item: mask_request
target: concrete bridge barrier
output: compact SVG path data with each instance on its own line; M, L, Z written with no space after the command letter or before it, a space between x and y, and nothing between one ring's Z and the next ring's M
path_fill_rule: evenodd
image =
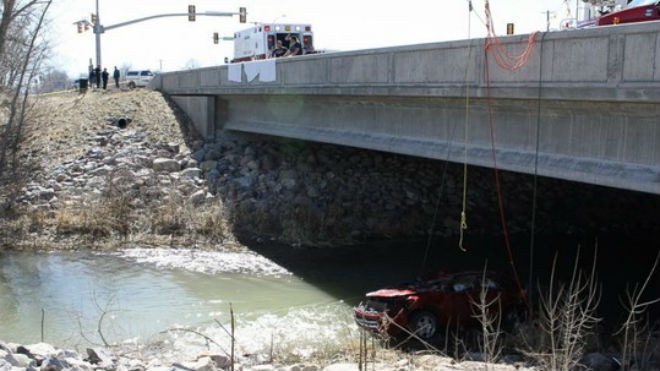
M458 162L465 161L476 166L493 166L493 149L500 169L660 194L660 22L535 34L529 58L518 70L510 71L500 68L493 53L485 53L485 40L478 39L306 56L166 73L156 77L151 86L168 94L192 119L201 133L212 139L220 130L233 130L302 139ZM502 48L512 55L519 54L528 44L528 34L500 38Z

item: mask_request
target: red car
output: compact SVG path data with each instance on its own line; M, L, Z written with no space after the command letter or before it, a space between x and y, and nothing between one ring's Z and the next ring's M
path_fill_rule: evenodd
M394 337L411 332L423 340L430 342L437 340L440 334L444 333L446 326L458 326L477 324L475 303L479 303L479 295L482 289L483 272L475 271L474 272L446 273L439 273L427 278L367 293L366 299L353 309L357 325L375 334L386 334ZM501 308L504 320L514 319L508 317L519 316L525 308L523 294L519 293L514 284L493 273L487 273L483 281L487 290L487 302L491 301L499 295L501 306L494 305L490 308L495 311Z
M660 1L656 0L634 0L628 4L625 9L603 15L597 19L596 24L599 26L626 23L643 22L656 20L660 20Z

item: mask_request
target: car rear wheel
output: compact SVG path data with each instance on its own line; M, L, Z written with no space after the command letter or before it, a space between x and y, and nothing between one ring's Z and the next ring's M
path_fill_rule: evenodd
M132 82L132 81L128 83L128 87L131 89L137 88L136 87L136 86L135 82Z
M438 333L438 321L436 316L431 312L422 310L414 313L410 318L409 325L409 330L418 337L423 340L429 342L433 341L437 337Z

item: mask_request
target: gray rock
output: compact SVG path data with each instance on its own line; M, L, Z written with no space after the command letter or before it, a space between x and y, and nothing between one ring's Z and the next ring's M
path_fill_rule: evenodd
M52 356L46 357L40 366L42 371L58 371L72 367L67 362L61 359Z
M155 367L149 367L145 370L148 371L172 371L177 369L174 367L157 366Z
M196 206L203 204L206 198L206 191L204 190L200 190L192 194L189 198L189 202Z
M307 196L311 198L315 198L320 196L320 193L316 187L312 186L307 186L306 188L306 192Z
M94 176L105 176L111 173L114 169L114 168L108 165L105 165L98 168L92 170L88 173Z
M222 355L210 355L211 360L213 361L216 368L220 368L224 369L229 368L229 367L231 363L229 357Z
M56 354L56 349L51 344L43 343L34 343L36 344L26 345L25 348L29 350L30 354L36 357L41 356L43 359L47 356Z
M295 179L285 179L281 181L281 186L285 188L290 190L296 187L297 183Z
M12 371L12 367L14 367L8 362L3 359L0 359L0 371Z
M187 159L185 166L187 168L197 168L199 164L199 162L193 159Z
M86 360L91 363L94 364L106 366L114 364L116 360L116 358L111 352L106 349L102 348L87 348L86 351L88 356Z
M167 143L167 149L174 153L179 153L180 151L180 147L179 143L169 142L171 143Z
M157 172L176 172L180 170L180 164L176 160L165 158L158 158L152 161L152 169Z
M586 354L582 359L581 362L587 369L595 371L615 371L619 369L618 363L611 357L609 357L597 352L596 352Z
M194 167L190 167L185 169L180 173L181 177L186 177L191 179L201 177L202 173L202 170L198 168Z
M12 355L18 363L18 367L26 368L34 364L34 360L33 360L25 354L20 354L16 353Z
M259 170L259 165L258 161L252 160L250 161L248 161L246 165L247 168L253 171L255 171Z
M221 158L222 157L222 153L220 150L216 149L211 149L211 150L207 152L204 156L203 160L206 161L215 161Z
M55 192L53 188L40 188L37 195L38 199L44 200L48 200L52 198L55 194Z
M202 162L204 159L206 155L206 152L204 148L202 148L196 151L191 154L191 157L198 162Z
M322 369L322 371L357 371L359 370L358 365L357 363L337 363L329 365ZM380 368L374 368L377 370ZM370 367L373 365L369 365Z
M240 188L250 188L255 182L255 181L254 177L248 175L238 178L232 180L232 184L233 184Z
M0 349L0 360L3 360L8 363L12 366L19 366L19 362L12 353L8 352L4 350Z
M270 364L266 364L264 365L256 365L249 368L253 371L274 371L275 369L274 365Z
M202 161L200 165L200 169L205 172L211 171L212 169L216 168L217 164L217 161Z

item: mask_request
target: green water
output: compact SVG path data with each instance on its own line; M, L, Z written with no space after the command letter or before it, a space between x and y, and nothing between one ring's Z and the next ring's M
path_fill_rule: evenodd
M321 322L331 316L333 321L351 325L350 306L299 278L287 273L276 274L223 272L203 273L188 270L184 267L161 267L117 256L85 253L32 253L14 252L0 254L0 340L24 343L43 341L73 347L103 342L101 333L108 343L132 338L147 339L178 325L193 329L219 328L216 321L225 324L229 323L230 302L240 325L248 331L260 331L254 324L268 320L270 329L277 328L279 322L294 322L291 316L303 318L311 311L320 322L312 326L322 326ZM224 255L218 254L216 260L221 262Z

